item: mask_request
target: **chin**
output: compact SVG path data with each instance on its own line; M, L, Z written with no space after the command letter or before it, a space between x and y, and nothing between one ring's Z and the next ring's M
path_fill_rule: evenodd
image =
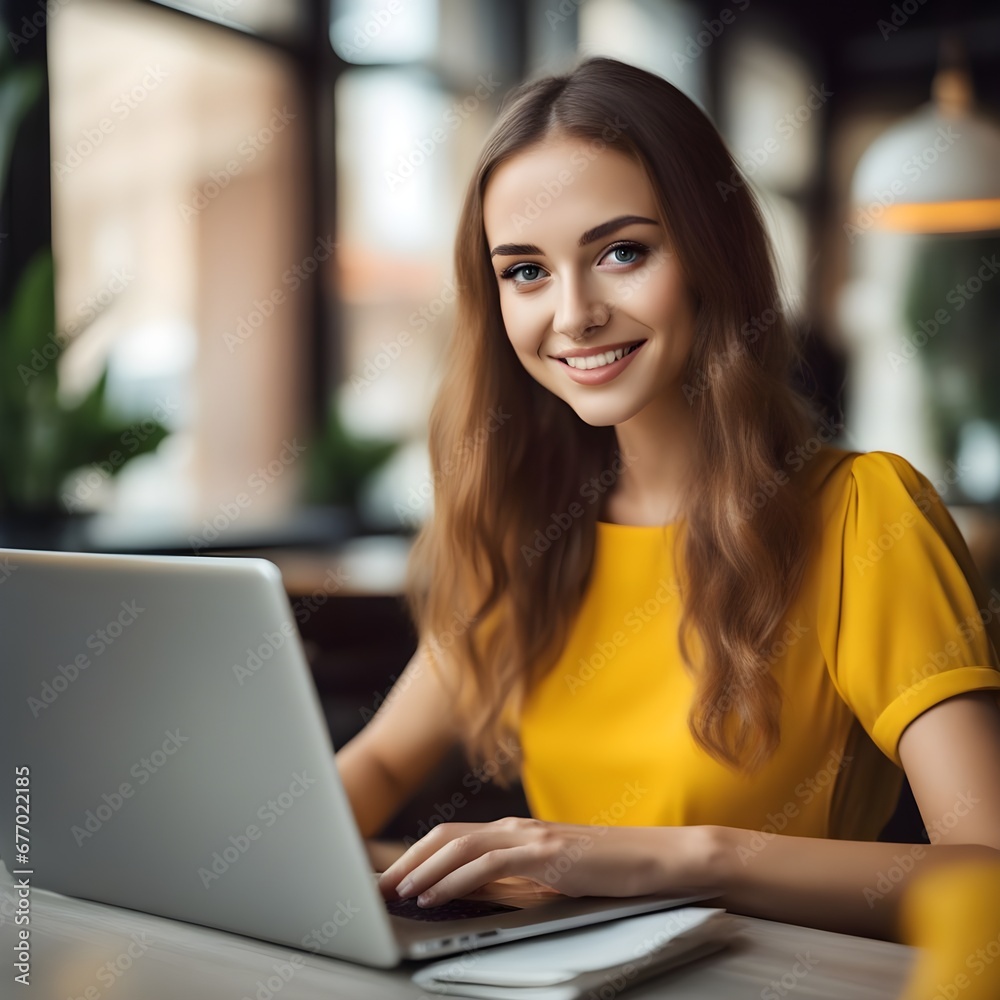
M565 403L585 423L593 427L613 426L624 422L634 416L642 407L636 406L634 400L627 402L621 399L617 401L592 399L583 401L564 385L552 379L552 373L544 368L536 371L525 366L538 384ZM570 389L577 388L585 392L591 391L586 387L570 385Z
M631 408L627 410L616 408L593 406L576 407L568 403L580 419L585 423L594 427L616 426L625 422L633 416L634 412Z

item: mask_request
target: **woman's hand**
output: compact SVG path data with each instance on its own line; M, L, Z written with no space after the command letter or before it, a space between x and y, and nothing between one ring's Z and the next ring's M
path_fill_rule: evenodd
M417 897L418 905L436 905L461 897L496 879L520 875L570 896L596 895L621 896L683 892L706 888L707 827L614 827L552 823L528 818L509 817L489 823L440 823L383 872L378 883L386 899Z

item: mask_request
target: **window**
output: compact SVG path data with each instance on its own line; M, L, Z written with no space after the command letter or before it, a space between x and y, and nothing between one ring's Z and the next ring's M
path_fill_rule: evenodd
M113 480L88 467L70 477L65 487L88 508L113 514L117 540L127 524L140 532L185 537L208 521L245 527L277 521L296 499L303 466L289 447L306 425L307 345L313 319L307 289L314 270L332 259L326 233L312 233L308 162L312 140L298 68L286 52L252 38L148 5L76 0L49 19L53 229L58 325L73 336L60 361L60 390L70 396L84 392L108 366L108 402L131 420L154 414L173 430L156 451L127 463Z

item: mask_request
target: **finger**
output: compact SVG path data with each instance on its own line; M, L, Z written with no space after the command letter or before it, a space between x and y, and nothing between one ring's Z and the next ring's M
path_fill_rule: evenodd
M491 824L479 826L469 824L473 829L449 840L436 851L401 877L396 889L399 896L403 898L415 896L443 879L450 873L484 855L502 848L513 848L522 842L510 829Z
M532 868L535 853L531 844L515 844L486 851L447 873L435 881L427 881L423 888L418 888L417 903L421 906L435 906L466 895L493 880L519 874Z
M481 828L485 824L459 823L447 823L435 826L423 837L411 845L407 851L386 868L379 879L379 886L386 898L396 898L396 886L419 865L423 863L450 842L475 830Z

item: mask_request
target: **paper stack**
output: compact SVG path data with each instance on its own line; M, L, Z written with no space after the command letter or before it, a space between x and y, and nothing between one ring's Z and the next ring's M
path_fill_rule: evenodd
M735 924L723 909L691 906L614 920L603 924L475 950L421 968L412 979L426 991L485 1000L575 1000L590 991L601 997L609 987L615 995L634 983L725 947L736 933Z

